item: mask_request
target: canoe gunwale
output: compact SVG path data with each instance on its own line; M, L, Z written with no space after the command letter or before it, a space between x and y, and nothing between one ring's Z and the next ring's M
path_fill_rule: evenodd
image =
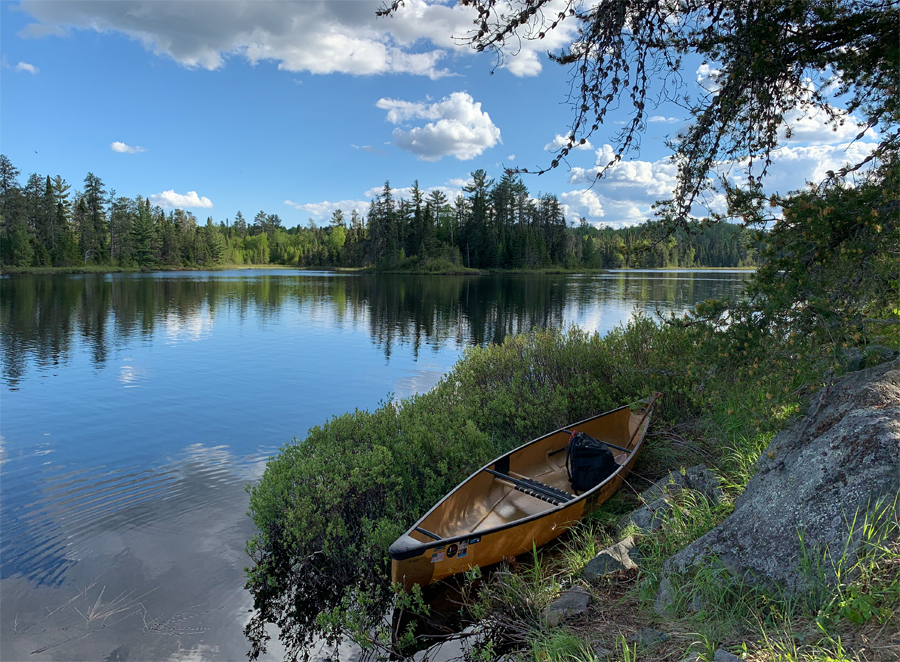
M564 431L631 407L625 405L565 426L529 441L492 460L473 473L449 492L408 529L397 542L405 538L415 541L418 545L405 547L396 551L388 550L392 560L400 561L422 555L427 550L502 531L535 521L576 505L592 496L610 482L616 479L624 471L630 471L631 467L636 461L649 428L648 420L654 408L659 394L652 395L643 411L643 415L632 438L640 433L640 437L632 448L626 461L603 481L584 493L570 500L535 514L480 531L475 531L421 543L410 535L436 510L448 499L468 482L497 463L521 450L546 438Z

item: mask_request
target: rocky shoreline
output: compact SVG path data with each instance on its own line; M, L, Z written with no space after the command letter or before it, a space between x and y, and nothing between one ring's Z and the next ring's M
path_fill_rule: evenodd
M730 581L740 590L799 601L818 595L852 594L866 570L866 561L900 569L900 530L897 507L900 490L900 360L849 373L818 393L805 413L772 439L757 461L756 473L734 501L733 511L725 520L663 561L653 584L656 588L651 613L638 611L634 620L620 623L616 637L593 637L590 654L596 661L621 656L622 647L631 645L651 659L680 659L684 662L725 662L772 657L772 650L765 654L757 641L723 641L726 646L687 644L678 633L685 619L717 611L700 588L712 571L719 579L722 593ZM702 464L670 472L639 495L640 506L621 518L615 527L623 537L596 554L544 610L541 618L548 629L567 627L590 631L593 621L609 616L604 600L614 585L636 581L649 570L642 551L654 537L665 536L675 510L684 506L686 495L714 506L728 499L716 472ZM883 614L882 636L866 636L860 626L858 634L865 643L847 659L900 660L900 638L897 634L898 613ZM795 659L831 659L811 646ZM820 623L827 619L828 604L809 620ZM799 650L816 638L802 635L795 639ZM843 607L843 617L854 626L853 610ZM852 644L856 638L844 628L845 641ZM892 587L898 592L896 575Z

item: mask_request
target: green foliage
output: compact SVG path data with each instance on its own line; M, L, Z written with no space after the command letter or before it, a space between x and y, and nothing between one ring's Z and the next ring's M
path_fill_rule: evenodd
M802 333L817 329L841 340L850 333L857 341L873 329L871 319L896 317L900 301L897 265L900 258L900 224L897 211L900 198L900 159L884 165L855 186L833 185L820 190L808 190L782 200L783 217L766 236L763 265L747 293L767 322L790 327L793 332Z
M311 642L312 632L337 635L329 623L316 620L319 613L328 612L335 618L364 613L377 620L390 597L387 548L417 514L453 487L457 475L472 472L497 452L487 435L442 403L442 393L432 393L395 403L386 403L373 413L359 411L334 418L322 427L313 428L305 440L284 446L281 455L271 461L261 482L251 490L250 511L259 530L247 549L256 564L247 575L261 619L283 618L283 637L294 651ZM372 609L359 609L371 603Z
M248 585L255 598L255 614L246 632L258 646L264 646L264 622L279 622L286 647L298 654L315 635L337 637L341 629L359 631L361 613L375 623L391 600L387 548L394 539L459 481L492 458L548 430L648 394L648 380L638 376L613 386L615 375L628 372L634 361L658 344L662 350L669 331L639 319L607 343L580 330L544 331L509 338L503 345L471 349L430 393L384 404L374 412L354 411L312 429L304 440L285 445L279 456L270 461L261 482L251 489L250 511L259 532L247 546L255 565L248 570ZM317 618L321 612L329 615L327 622Z
M532 654L535 662L595 662L597 658L588 644L578 637L562 631L556 630L543 634L534 640L532 647Z
M804 606L824 629L844 619L856 625L861 625L871 619L884 623L900 605L900 577L896 572L900 559L900 514L896 495L894 500L877 504L870 514L852 516L848 522L848 537L842 549L833 550L829 547L809 549L804 545L801 531L801 563L807 582L804 598ZM859 542L860 550L851 556L848 549L850 541Z
M754 263L755 250L747 230L727 225L697 229L697 234L683 233L646 250L656 226L620 230L567 227L559 200L548 194L534 201L520 178L507 176L495 184L480 170L474 183L452 206L440 191L425 197L416 183L411 200L395 199L389 183L373 202L365 223L354 209L348 222L342 210L336 210L328 226L284 228L278 215L259 211L250 226L239 211L233 224L208 222L201 226L192 213L179 209L167 212L143 198L117 197L114 190L107 193L100 178L88 172L84 192L69 200L69 185L60 177L31 175L23 188L17 181L19 171L3 156L0 214L5 230L0 237L0 257L6 267L98 265L150 268L160 265L205 267L226 264L275 264L297 267L370 267L378 270L428 274L466 273L474 269L518 269L699 266L742 266Z

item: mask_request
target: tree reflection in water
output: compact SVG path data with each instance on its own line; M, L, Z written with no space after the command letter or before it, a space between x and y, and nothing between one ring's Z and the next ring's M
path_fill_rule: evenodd
M454 276L349 275L294 272L241 272L86 275L24 275L0 278L0 320L4 379L13 390L30 365L49 367L67 363L74 354L73 343L85 343L95 368L104 368L110 351L140 336L149 340L161 329L192 329L224 310L244 318L252 314L261 324L279 316L286 307L300 308L312 320L326 318L368 327L370 337L389 360L397 344L409 345L416 356L423 347L437 347L449 342L459 347L501 342L509 334L560 325L600 303L642 306L649 311L682 309L699 300L728 293L738 278L679 277L677 273L620 272L593 276L551 275Z

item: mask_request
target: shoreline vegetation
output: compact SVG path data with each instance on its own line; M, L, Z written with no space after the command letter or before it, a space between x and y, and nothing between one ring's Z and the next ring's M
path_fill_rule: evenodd
M755 266L732 267L708 267L704 266L682 267L658 267L650 269L625 267L614 269L568 269L560 268L526 269L466 269L461 267L436 271L425 269L414 269L378 270L372 267L299 267L277 264L222 264L213 266L157 266L153 268L130 267L103 265L95 265L64 267L42 266L12 267L0 266L0 275L10 275L93 274L199 271L256 270L281 270L322 271L340 273L405 275L460 275L479 276L488 275L585 274L610 273L633 271L741 271L752 272L756 270Z
M46 268L126 271L165 268L207 269L233 265L279 265L295 268L329 269L346 268L390 272L433 274L479 273L492 270L577 272L615 268L714 267L756 266L762 235L739 225L690 222L669 235L660 224L649 221L637 226L617 229L564 218L563 205L550 193L533 197L519 177L508 173L495 182L482 169L471 173L471 181L452 202L441 191L424 192L415 181L406 200L386 182L364 216L357 210L336 210L322 227L312 220L288 229L278 215L260 211L250 221L239 210L233 218L201 220L188 210L163 208L142 197L120 197L93 173L88 173L79 192L59 176L31 173L23 186L19 181L20 172L4 154L0 157L0 263L7 274Z
M462 602L470 626L461 645L470 660L514 659L555 662L687 660L719 662L723 652L756 662L834 662L895 659L897 641L889 640L900 628L900 527L896 502L887 506L875 528L887 535L854 560L817 548L806 563L805 591L796 592L750 584L720 568L697 574L677 586L671 608L654 611L664 561L727 518L773 436L805 412L811 398L846 373L889 360L900 348L900 289L895 262L900 226L883 193L898 190L898 167L893 162L853 188L835 187L799 193L785 203L783 216L767 234L760 261L741 300L704 302L686 317L661 320L637 317L603 337L572 327L507 337L502 344L471 348L430 392L333 417L284 446L250 492L250 513L258 531L246 548L253 562L246 575L255 606L246 630L253 660L266 649L268 623L277 623L287 659L303 659L311 642L353 640L375 656L388 657L393 637L412 644L415 630L394 633L385 615L395 606L426 615L430 609L420 593L399 596L389 584L388 546L408 526L464 478L492 458L561 425L662 391L650 436L632 478L632 489L623 489L589 519L578 524L560 542L513 561L480 581L473 572ZM591 585L580 574L588 559L621 537L616 523L639 503L636 496L660 476L702 463L716 475L726 497L717 505L687 490L675 496L659 530L634 537L644 560L639 570ZM579 586L591 592L602 610L593 621L550 628L540 612L565 589ZM645 627L668 633L656 644L629 639ZM831 569L842 577L836 584L824 578Z

